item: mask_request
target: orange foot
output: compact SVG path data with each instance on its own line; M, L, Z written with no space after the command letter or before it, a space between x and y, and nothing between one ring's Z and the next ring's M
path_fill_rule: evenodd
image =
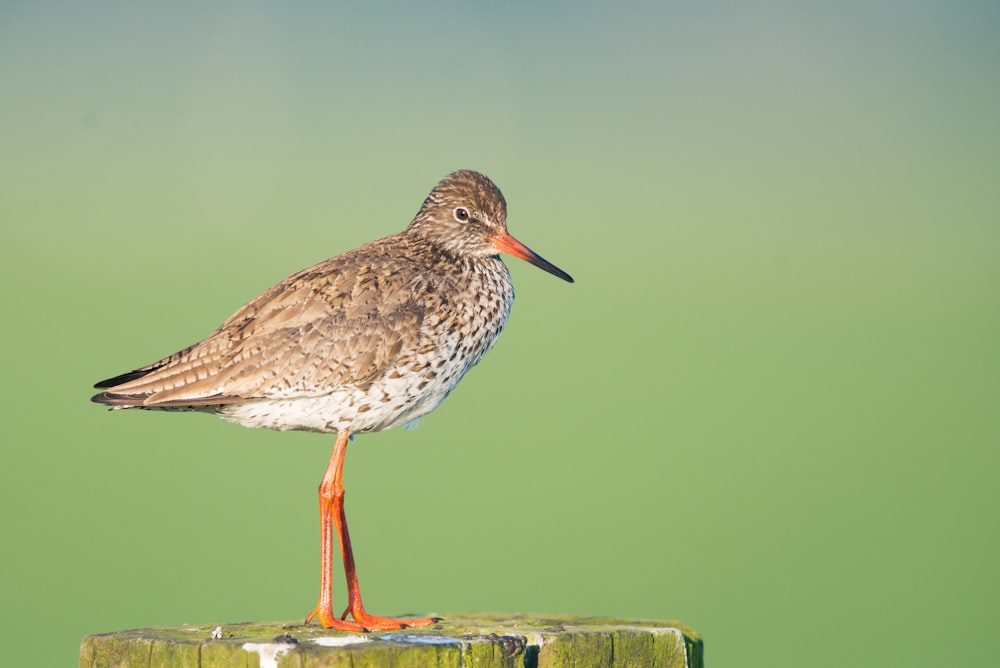
M322 611L318 605L305 620L306 625L316 616L323 627L342 631L363 632L374 630L399 630L414 627L427 626L439 622L440 618L395 619L368 614L362 607L353 611L349 608L345 611L340 619L335 618L329 611ZM355 621L347 621L346 618L349 612Z
M348 612L361 625L370 630L397 630L414 627L428 626L441 620L437 618L396 619L383 617L367 614L363 608L353 611L349 609L344 612L342 619L346 618Z
M362 633L370 630L360 624L354 622L337 619L328 611L323 611L318 605L306 618L304 624L308 625L312 619L318 617L319 621L324 628L330 628L341 631L358 632Z

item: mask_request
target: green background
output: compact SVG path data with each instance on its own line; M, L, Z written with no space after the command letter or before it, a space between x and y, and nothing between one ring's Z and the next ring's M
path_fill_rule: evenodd
M315 603L318 571L316 488L334 443L332 437L242 429L201 415L108 412L88 403L91 383L168 354L208 334L246 300L298 269L404 227L436 181L455 168L477 168L495 179L508 198L510 231L577 279L572 286L510 258L519 299L498 347L418 429L363 436L350 447L344 483L365 600L375 614L496 610L682 619L703 633L710 666L988 665L996 654L1000 414L1000 7L996 2L787 2L690 3L452 3L339 6L326 3L4 3L0 8L0 183L3 397L0 603L6 664L73 665L83 634L154 625L304 618Z

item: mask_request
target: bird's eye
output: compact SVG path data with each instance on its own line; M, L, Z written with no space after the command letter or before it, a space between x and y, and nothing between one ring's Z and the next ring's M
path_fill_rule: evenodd
M470 216L469 212L465 208L459 207L454 210L454 216L457 221L461 222L465 222L469 220Z

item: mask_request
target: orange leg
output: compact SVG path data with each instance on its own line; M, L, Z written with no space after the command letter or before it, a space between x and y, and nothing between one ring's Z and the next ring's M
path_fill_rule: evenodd
M344 509L344 489L342 485L342 474L349 434L346 430L339 433L332 457L319 488L321 531L321 590L318 604L304 622L308 624L316 615L324 627L343 631L392 630L431 624L438 620L432 618L424 618L400 620L370 615L365 611L360 592ZM338 620L334 615L332 605L333 527L336 526L346 576L348 593L348 606ZM355 622L345 621L349 612Z

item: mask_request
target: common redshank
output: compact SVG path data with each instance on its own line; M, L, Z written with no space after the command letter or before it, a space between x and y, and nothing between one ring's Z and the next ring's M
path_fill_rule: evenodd
M290 276L245 305L204 340L159 361L95 384L102 391L91 400L114 407L207 412L243 426L337 434L335 447L319 488L321 531L320 600L305 622L317 618L324 627L347 631L388 630L432 624L435 618L396 619L368 614L363 605L344 511L343 464L350 435L408 425L434 409L495 343L506 322L514 296L510 274L497 254L510 253L570 283L574 279L511 236L506 229L506 201L497 186L481 173L458 170L437 183L405 231L379 239ZM332 610L333 530L338 538L347 582L348 606L338 618Z

